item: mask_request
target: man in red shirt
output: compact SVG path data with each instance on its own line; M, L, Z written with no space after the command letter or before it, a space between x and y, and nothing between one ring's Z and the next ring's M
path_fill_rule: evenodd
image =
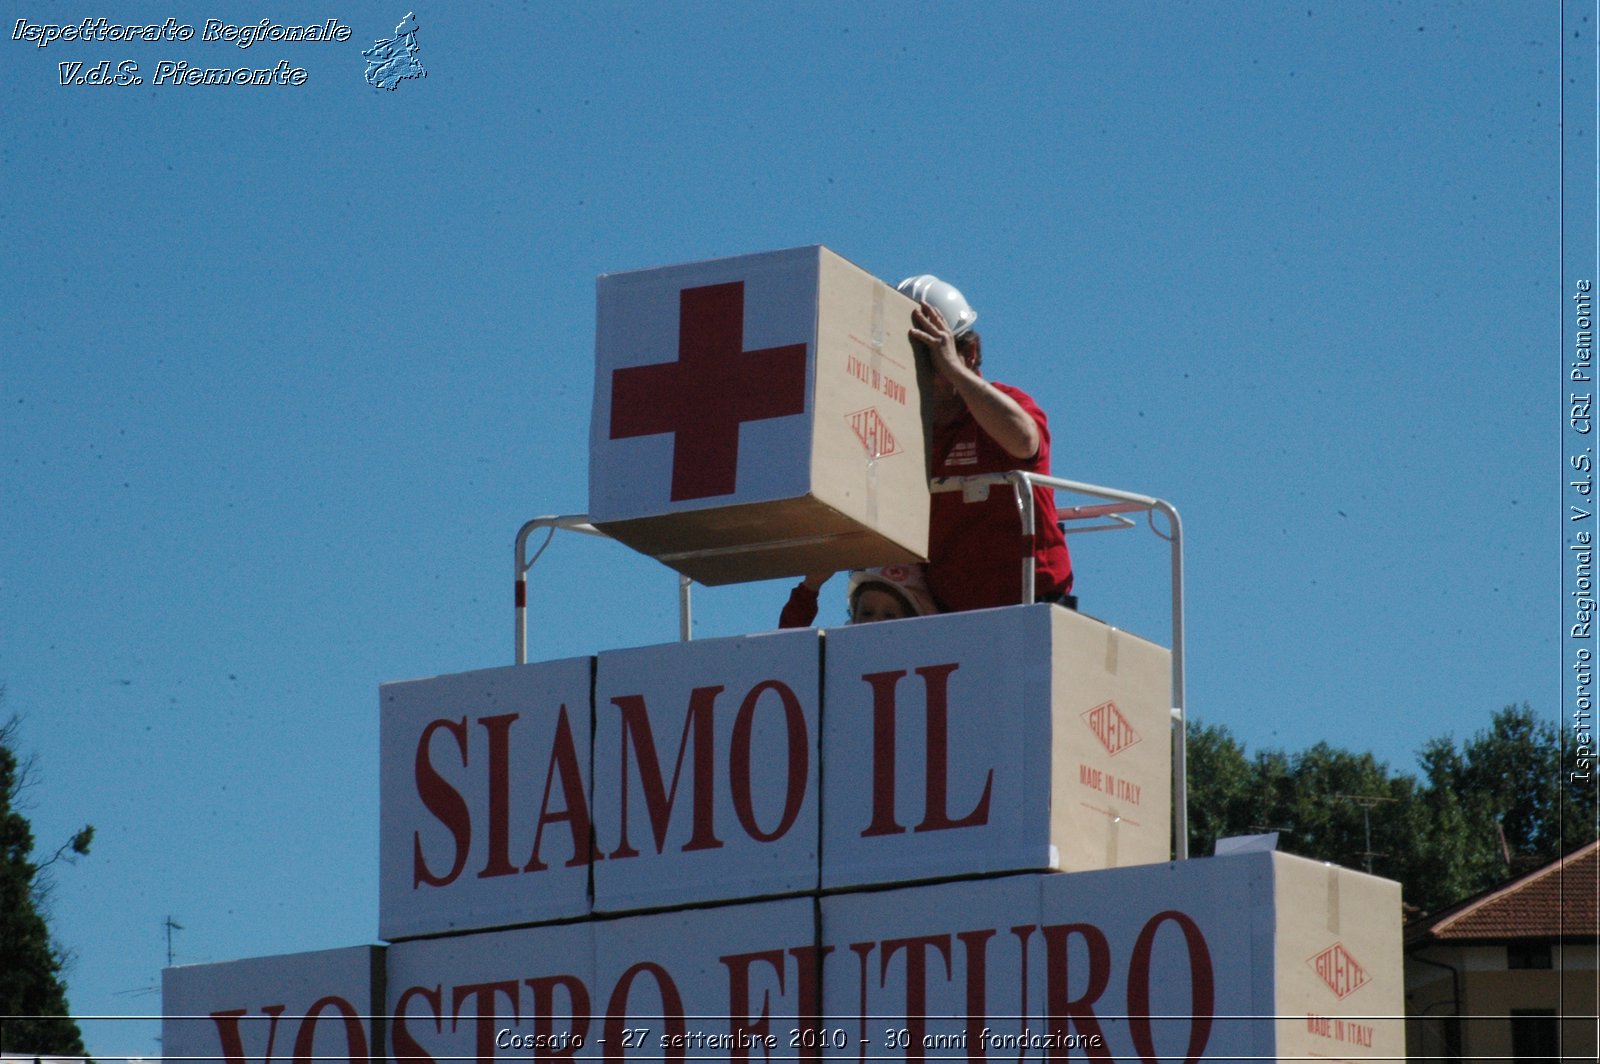
M928 274L904 280L898 290L919 302L912 315L911 339L927 351L933 369L931 475L932 479L1016 470L1050 474L1050 436L1046 416L1027 394L1016 388L986 380L981 374L981 337L971 329L977 316L957 290ZM1035 599L1073 605L1071 562L1050 488L1035 487L1035 526L1032 537L1023 534L1012 489L1003 484L991 486L986 500L967 502L961 490L933 494L926 582L942 609L952 611L1016 604L1021 601L1021 562L1031 544L1036 566Z

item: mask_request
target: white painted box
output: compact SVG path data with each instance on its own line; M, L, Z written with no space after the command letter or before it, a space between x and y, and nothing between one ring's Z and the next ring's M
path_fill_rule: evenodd
M380 692L380 937L389 940L582 916L589 911L589 873L592 836L590 784L593 659L585 657L381 685Z
M384 948L362 946L229 962L172 967L162 970L162 1057L217 1064L245 1064L250 1061L323 1059L368 1064L385 1059L386 1047L382 1017Z
M602 652L597 663L594 783L595 831L594 908L599 913L815 891L818 881L819 800L818 783L820 644L816 631L802 630Z
M908 336L912 301L826 248L815 246L601 276L597 283L596 381L590 442L590 521L615 538L708 585L924 559L929 511L920 370Z
M760 1061L815 1059L818 1053L801 1039L821 1005L815 901L807 897L763 903L688 910L597 922L595 976L597 993L603 994L608 1051L634 1059Z
M1015 1059L1187 1060L1404 1059L1403 1002L1399 886L1393 882L1283 854L1260 853L1070 874L1034 874L831 896L822 900L824 1022L848 1036L835 1058L928 1060Z
M1040 876L1025 874L981 881L966 881L896 890L829 895L821 901L821 927L824 952L824 1044L830 1059L888 1059L1015 1060L1043 1029L1044 951L1040 934Z
M1067 609L1038 604L826 630L822 886L836 888L1031 869L1084 870L1163 861L1170 857L1170 656L1165 649Z
M556 1061L598 1058L604 1054L604 998L595 999L593 921L406 941L389 947L387 964L388 1040L394 1059L414 1064L448 1064L455 1061L530 1060L551 1064Z

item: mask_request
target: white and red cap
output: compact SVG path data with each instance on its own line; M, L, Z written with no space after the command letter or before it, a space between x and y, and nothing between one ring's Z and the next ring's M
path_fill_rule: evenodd
M915 616L928 616L940 612L925 579L922 566L897 564L853 571L850 575L847 591L847 600L853 613L857 596L863 591L876 587L886 589L904 599Z

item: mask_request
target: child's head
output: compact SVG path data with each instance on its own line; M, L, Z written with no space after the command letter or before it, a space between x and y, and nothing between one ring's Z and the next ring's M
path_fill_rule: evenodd
M916 615L911 606L903 596L882 584L871 584L860 588L851 603L850 620L852 624L868 623L876 621L901 619Z
M850 613L850 623L856 624L929 615L938 612L924 580L920 566L896 565L856 571L851 574L847 596Z

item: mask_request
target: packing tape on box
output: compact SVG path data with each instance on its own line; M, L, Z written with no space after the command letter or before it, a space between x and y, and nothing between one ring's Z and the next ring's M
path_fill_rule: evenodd
M876 527L879 523L879 499L877 458L875 454L867 459L866 468L865 488L866 494L865 505L867 522Z
M881 373L886 337L885 314L885 296L888 286L876 281L872 286L871 327L869 337L870 348L869 363L874 379ZM865 512L867 522L875 527L879 522L879 486L877 462L881 446L870 451L867 459L865 483Z
M1340 933L1341 916L1340 911L1340 872L1337 866L1327 864L1327 888L1326 911L1328 915L1328 930L1336 934Z
M888 289L882 282L873 284L873 294L870 344L873 355L873 368L878 368L878 361L882 356L886 338L885 315L885 295Z

